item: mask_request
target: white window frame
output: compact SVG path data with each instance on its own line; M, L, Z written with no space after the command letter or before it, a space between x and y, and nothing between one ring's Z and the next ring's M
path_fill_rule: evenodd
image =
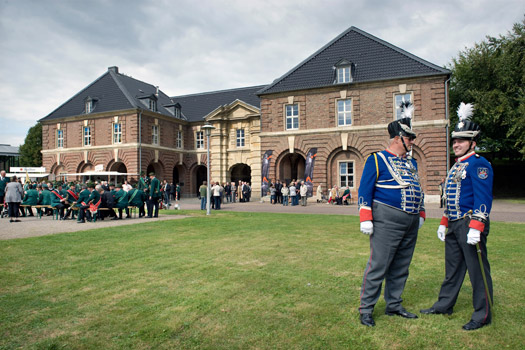
M348 66L337 67L337 83L348 83L352 82L351 71L351 67L350 65Z
M183 136L182 131L178 130L177 132L176 147L176 148L181 149L183 148Z
M159 143L159 126L157 125L152 125L152 144L154 145L158 145Z
M155 112L157 111L157 107L156 100L152 99L149 99L149 108L150 110Z
M236 146L240 148L243 147L245 147L245 129L241 128L243 129L236 129Z
M394 120L396 120L400 119L401 109L399 105L402 101L406 101L406 98L408 95L409 101L413 103L413 93L411 92L407 92L405 93L395 93L393 97L393 110Z
M336 122L338 127L341 126L348 126L352 125L352 115L353 103L352 98L348 98L346 99L337 99L336 102L336 118L337 118ZM341 125L341 115L343 119L343 123ZM343 107L344 106L343 110L340 109L342 103ZM347 106L347 102L349 102L349 106ZM350 109L349 110L345 109L348 107Z
M355 185L355 161L353 160L342 160L338 161L338 170L337 168L338 175L338 179L339 187L342 188L347 186L350 188L353 189ZM347 164L346 166L347 172L344 174L341 173L341 166L342 162ZM348 174L348 168L349 170L348 164L352 164L352 172ZM343 175L347 179L345 180L346 184L343 184L341 180L342 180ZM349 181L350 181L350 176L352 182L351 186L348 186Z
M196 149L204 149L204 131L196 131L195 137L196 145Z
M298 130L299 128L299 105L300 104L297 103L293 104L286 104L284 108L285 108L285 129L288 130ZM290 121L291 126L289 127L288 128L289 123L288 122Z
M89 100L85 102L85 113L88 114L92 112L93 102L92 100Z
M112 128L112 138L113 144L121 144L122 142L122 123L118 122L120 123L113 123ZM117 125L119 127L116 129Z
M56 140L57 144L57 148L63 148L64 146L64 131L61 129L57 129L57 138Z
M91 127L89 126L83 126L82 136L83 140L83 146L91 146L92 144L92 138Z

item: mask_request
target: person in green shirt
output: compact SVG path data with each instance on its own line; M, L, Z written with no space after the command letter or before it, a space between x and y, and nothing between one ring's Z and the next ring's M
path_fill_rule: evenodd
M34 186L30 184L26 187L28 188L26 192L25 193L22 203L22 205L27 205L30 207L26 207L29 216L34 216L31 206L38 205L39 198L39 194L37 190L32 187Z
M148 196L147 204L148 210L148 218L158 217L159 205L159 201L161 197L160 186L160 181L155 177L155 173L151 172L150 174L150 188ZM153 213L153 209L156 211Z
M127 218L130 218L129 211L128 209L127 211L128 203L128 193L123 190L121 184L117 184L115 188L115 208L119 208L118 209L119 214L118 219L122 219L122 215L123 209L126 209ZM117 218L115 215L115 219Z
M138 208L139 210L139 218L145 215L144 210L144 208L145 194L143 190L140 190L135 187L128 191L128 206L134 206ZM129 208L126 212L129 217Z
M202 185L199 188L199 197L201 200L201 210L206 210L207 192L207 183L205 180Z
M53 190L49 191L51 192L51 206L59 211L60 215L59 219L62 220L64 219L64 214L65 208L69 208L69 204L66 204L67 200L67 192L62 189L62 183L57 181L56 186Z

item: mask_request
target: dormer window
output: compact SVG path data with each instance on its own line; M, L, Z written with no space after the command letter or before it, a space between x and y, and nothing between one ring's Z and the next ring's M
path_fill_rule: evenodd
M343 59L338 62L334 67L336 71L336 76L335 83L351 83L353 79L352 74L352 67L354 66L352 62Z
M149 102L149 109L152 111L156 111L157 109L156 100L150 99Z
M147 95L138 97L139 100L150 110L154 112L157 112L157 97L153 94L149 95Z
M351 67L349 66L345 67L343 67L337 68L337 82L340 83L344 83L351 82L351 77L350 73L351 71Z
M164 105L164 109L165 108L175 117L179 119L183 118L182 117L181 109L181 105L179 103L175 103L175 104Z
M85 106L84 110L85 114L87 114L92 113L95 107L95 104L97 100L93 98L89 97L85 100Z

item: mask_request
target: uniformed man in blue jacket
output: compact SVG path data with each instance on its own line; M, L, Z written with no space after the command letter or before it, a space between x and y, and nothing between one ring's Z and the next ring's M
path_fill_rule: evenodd
M386 303L386 314L390 316L395 315L410 319L418 318L415 314L407 311L402 305L402 295L409 272L409 268L416 242L418 231L424 221L425 216L424 205L424 197L419 180L417 164L410 154L416 135L411 127L412 105L407 104L403 106L403 117L387 125L390 138L389 146L386 150L372 154L366 159L358 193L359 209L362 232L370 236L370 257L365 269L360 295L360 320L363 325L371 327L376 325L372 316L375 305L380 297L383 280L385 280L384 296Z
M420 310L424 314L451 314L467 271L469 275L473 291L473 303L474 311L469 322L462 327L466 331L475 330L491 323L491 309L493 290L486 245L489 232L489 216L492 206L493 170L490 163L486 159L475 152L476 141L481 131L480 126L469 120L473 113L473 105L462 103L458 109L459 122L452 133L453 149L456 156L456 162L448 173L445 186L446 204L445 212L437 232L438 238L445 243L445 278L442 284L438 299L431 308ZM479 261L478 249L482 260L481 265ZM483 276L482 267L485 275L485 282Z

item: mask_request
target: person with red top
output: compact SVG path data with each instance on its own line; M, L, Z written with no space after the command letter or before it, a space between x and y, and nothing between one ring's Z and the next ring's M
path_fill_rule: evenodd
M487 257L487 249L486 245L489 232L489 216L492 206L493 170L490 163L486 159L475 152L476 142L481 130L477 124L469 120L473 112L473 105L461 103L458 109L459 122L452 133L453 150L457 158L455 163L448 173L445 185L446 206L444 215L437 232L438 238L445 243L445 278L441 286L438 299L431 308L421 310L421 314L452 314L453 310L467 271L469 275L473 292L473 303L474 311L469 322L462 329L469 331L478 329L491 323L491 313L493 289L489 263Z
M361 231L370 237L370 257L365 268L361 290L359 310L361 324L371 327L376 326L372 314L381 293L382 282L385 281L384 297L386 302L386 314L390 316L395 315L414 320L416 315L406 310L402 305L402 294L406 283L419 229L425 220L424 197L419 180L417 164L410 154L416 135L411 126L411 105L404 105L402 118L387 125L390 138L389 146L386 150L372 154L366 159L358 193L358 197Z

